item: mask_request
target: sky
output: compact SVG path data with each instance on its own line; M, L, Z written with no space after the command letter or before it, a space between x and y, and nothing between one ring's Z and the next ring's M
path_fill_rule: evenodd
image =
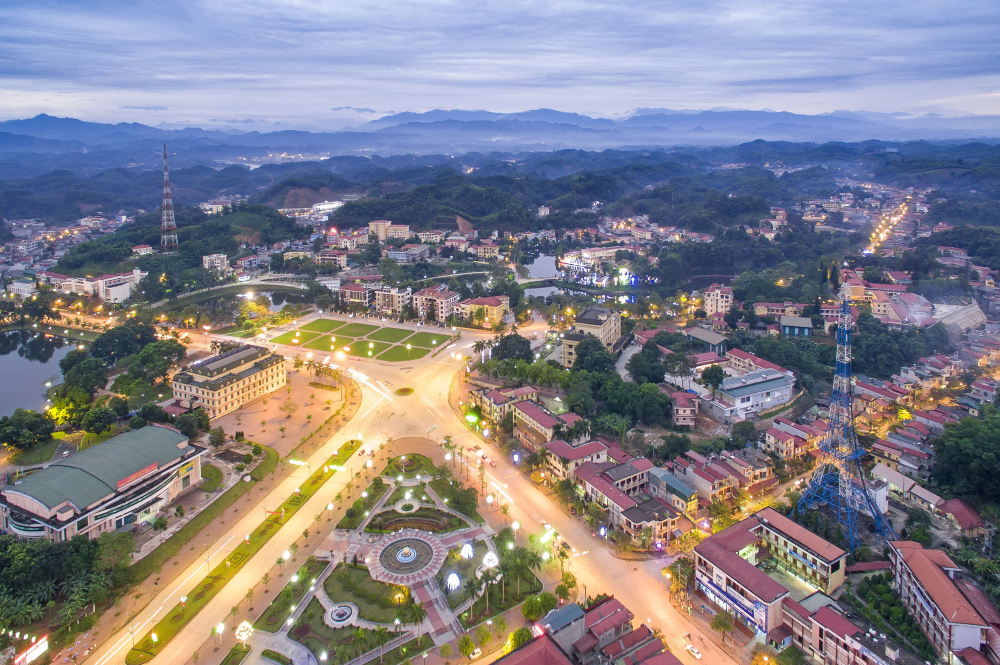
M0 5L0 119L28 117L41 113L99 121L270 130L282 128L334 129L363 123L392 112L455 108L511 112L542 107L617 118L636 108L707 109L719 107L821 113L842 109L917 114L1000 114L1000 3L992 0L848 0L837 2L818 0L655 0L502 0L359 1L355 0L45 0L4 0Z

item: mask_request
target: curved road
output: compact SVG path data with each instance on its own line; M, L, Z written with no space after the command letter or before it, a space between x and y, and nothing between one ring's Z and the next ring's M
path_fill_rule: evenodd
M366 449L376 450L380 444L395 441L378 455L405 453L416 444L412 437L429 437L439 441L447 434L466 449L483 442L465 427L450 405L449 394L463 363L453 355L473 356L472 343L493 333L465 333L452 347L411 363L387 363L347 357L342 363L362 386L362 405L356 416L307 460L309 467L288 467L287 477L235 524L221 532L208 562L195 563L176 573L135 617L132 624L101 645L86 661L89 665L121 665L134 640L138 640L204 576L208 568L260 522L267 507L279 504L346 439L360 436ZM669 649L686 663L697 662L683 650L682 634L698 631L668 603L666 588L659 572L664 562L627 562L616 558L582 521L570 517L498 452L490 455L497 463L486 471L488 491L503 496L502 502L511 504L509 519L498 510L482 511L494 526L502 526L508 519L520 521L519 537L542 532L549 523L579 554L570 560L570 568L588 594L613 593L635 613L636 621L662 629ZM337 473L322 490L309 500L198 615L172 639L169 646L150 662L154 665L184 665L194 652L209 653L209 627L220 621L234 624L230 611L273 565L290 543L315 524L313 520L364 464L365 455L355 454L345 470ZM735 663L732 657L708 640L697 643L708 663ZM397 397L393 390L406 386L415 388L413 395ZM521 331L544 330L544 322L535 321ZM212 662L222 659L224 651L209 657Z

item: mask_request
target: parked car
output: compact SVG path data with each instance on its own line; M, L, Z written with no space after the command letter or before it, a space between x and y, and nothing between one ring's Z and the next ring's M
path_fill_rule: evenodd
M692 644L688 644L685 649L695 658L701 660L702 656L701 652Z
M482 651L480 648L476 648L469 654L469 658L470 660L474 660L482 656Z

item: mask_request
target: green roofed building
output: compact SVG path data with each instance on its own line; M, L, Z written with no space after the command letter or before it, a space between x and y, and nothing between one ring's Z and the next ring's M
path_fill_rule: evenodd
M124 433L27 475L0 489L0 530L25 538L46 538L62 542L80 534L91 538L150 519L178 495L201 480L201 457L206 449L190 443L186 436L170 426L152 425Z

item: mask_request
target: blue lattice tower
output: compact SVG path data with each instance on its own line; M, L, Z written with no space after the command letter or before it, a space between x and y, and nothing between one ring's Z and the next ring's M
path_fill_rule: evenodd
M161 250L172 250L177 247L178 243L177 229L172 201L172 193L169 178L168 155L165 143L163 149L163 190L161 210Z
M798 510L820 507L835 515L848 541L851 552L861 543L858 534L858 514L869 514L874 521L876 530L884 540L895 538L890 522L879 511L867 486L861 460L866 452L857 439L853 423L853 385L851 379L851 341L853 322L851 316L848 286L844 285L840 293L841 303L836 336L837 346L836 363L830 409L830 431L819 447L821 454L815 470L798 503Z

